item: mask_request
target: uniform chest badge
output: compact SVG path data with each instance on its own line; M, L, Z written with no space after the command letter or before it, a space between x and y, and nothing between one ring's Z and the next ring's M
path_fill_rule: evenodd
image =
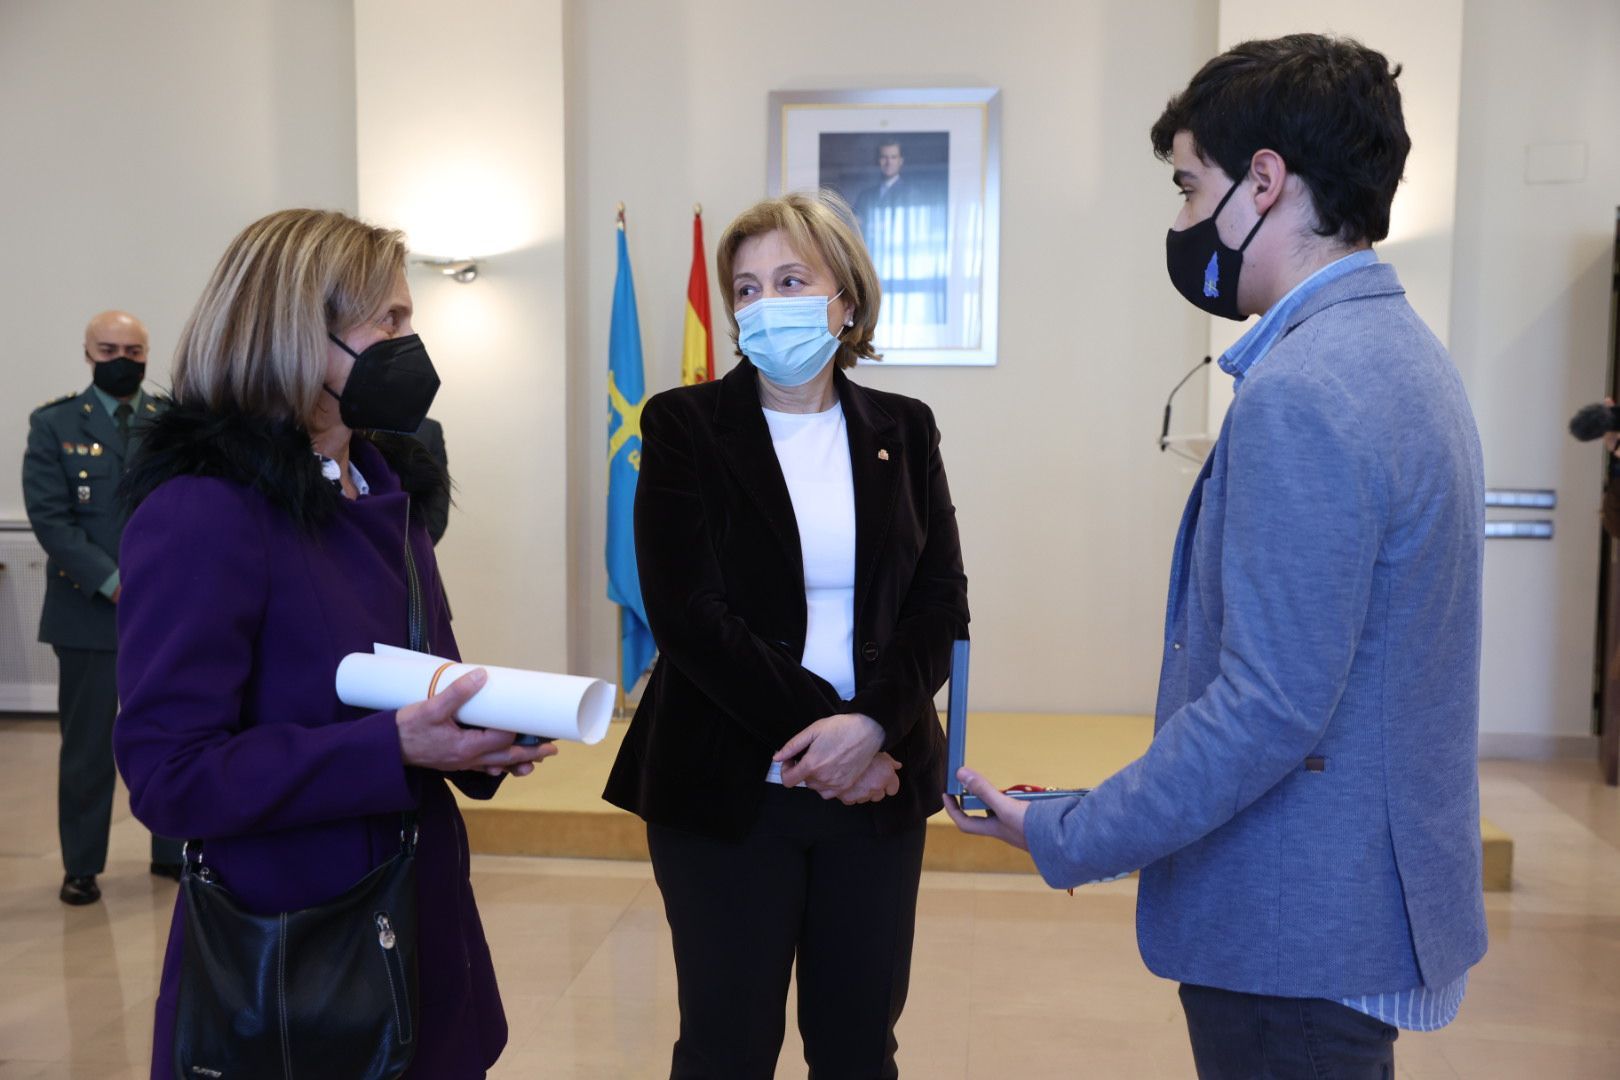
M77 487L77 495L79 504L85 504L89 502L91 498L91 487L87 484L82 484Z

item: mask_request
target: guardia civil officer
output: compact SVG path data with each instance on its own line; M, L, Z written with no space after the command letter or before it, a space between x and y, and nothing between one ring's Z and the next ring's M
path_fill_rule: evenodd
M133 314L109 310L94 317L85 330L84 357L92 372L92 384L83 391L49 402L32 413L22 478L27 514L36 537L47 554L47 585L38 640L52 646L59 662L59 710L62 733L58 793L59 829L65 875L59 898L72 905L93 904L101 895L95 878L105 869L115 778L111 736L117 710L115 606L121 593L117 557L126 516L115 493L134 444L164 405L142 391L149 348L148 330ZM151 872L178 878L181 860L178 841L152 837Z

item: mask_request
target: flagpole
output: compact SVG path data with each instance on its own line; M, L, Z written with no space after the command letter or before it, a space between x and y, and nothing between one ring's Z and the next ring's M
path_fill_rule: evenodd
M624 675L624 652L622 620L623 614L622 609L619 613L621 625L616 628L616 691L615 720L624 720L626 713L626 689L622 682ZM621 233L626 231L626 207L624 201L618 201L616 208L616 228Z
M626 689L622 683L624 663L623 636L621 630L617 639L617 680L616 702L614 720L622 720L626 719L627 704L626 699ZM621 621L623 616L621 611Z

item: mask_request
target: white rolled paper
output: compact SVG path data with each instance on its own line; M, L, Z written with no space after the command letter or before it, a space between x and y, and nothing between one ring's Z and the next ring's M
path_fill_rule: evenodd
M437 681L438 694L463 675L481 667L489 675L485 686L459 710L458 719L466 725L594 745L604 738L612 717L616 688L611 684L592 678L474 664L454 663L439 657L378 644L375 654L353 653L342 659L336 675L336 693L344 704L377 710L396 709L426 699L435 674L448 663Z

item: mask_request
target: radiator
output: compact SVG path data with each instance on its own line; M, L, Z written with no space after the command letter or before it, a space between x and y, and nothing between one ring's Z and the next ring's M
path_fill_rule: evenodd
M26 522L0 522L0 712L57 712L57 664L51 648L37 642L37 631L45 590L45 554Z

